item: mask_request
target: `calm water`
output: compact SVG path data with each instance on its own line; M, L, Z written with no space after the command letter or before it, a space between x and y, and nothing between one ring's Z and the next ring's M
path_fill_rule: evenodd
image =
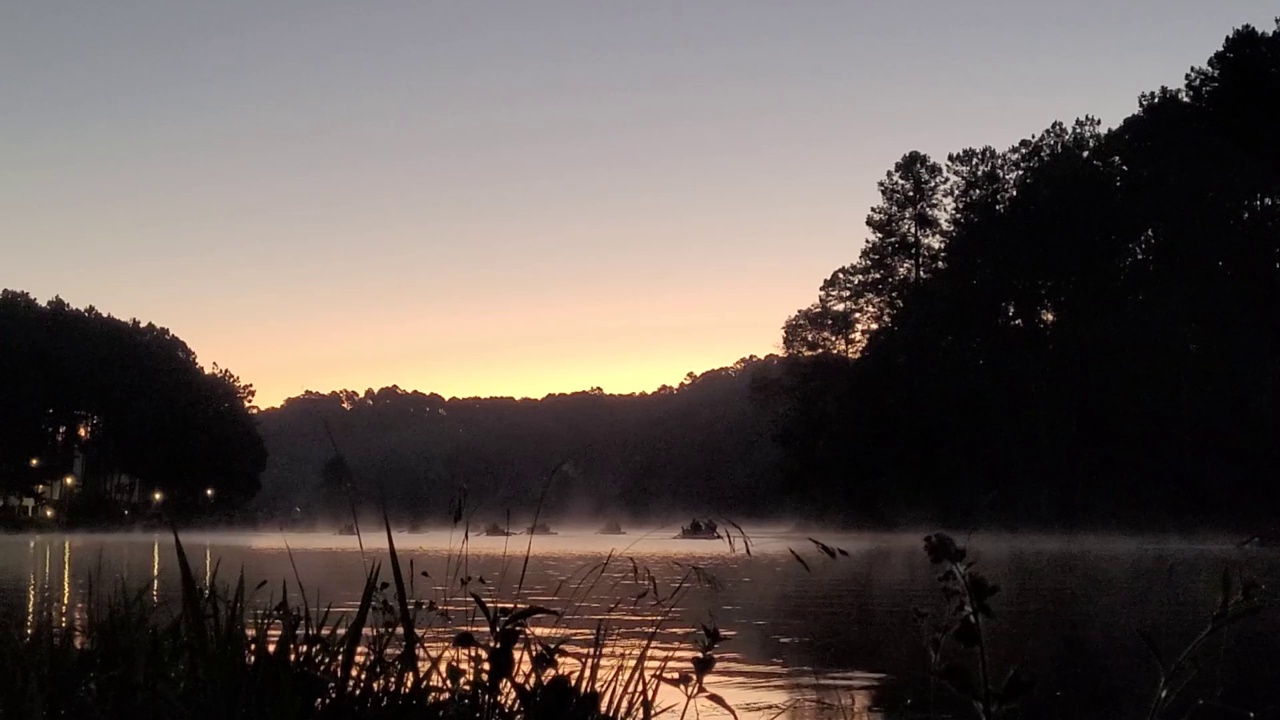
M882 717L874 708L911 706L923 710L929 699L925 653L912 608L936 606L939 595L918 535L823 535L821 539L850 553L834 561L819 554L803 535L754 532L753 555L731 554L722 542L671 540L671 531L632 530L627 536L599 536L584 530L536 537L521 599L565 611L563 624L540 631L544 637L586 641L599 618L608 616L624 640L640 637L661 611L652 604L653 589L666 596L691 565L705 569L717 581L691 588L660 636L659 648L679 665L689 661L688 638L699 623L713 621L730 635L709 685L737 707L742 717ZM1036 717L1121 716L1141 708L1156 680L1155 665L1137 637L1137 628L1148 628L1172 654L1182 647L1214 608L1223 568L1254 575L1270 587L1280 586L1280 551L1235 549L1227 541L1144 538L977 535L969 540L980 567L1001 586L991 638L997 668L1024 661L1039 677ZM0 536L0 613L30 622L33 609L52 605L56 620L70 622L81 615L89 576L98 573L146 590L157 603L171 603L177 590L176 560L171 537L140 534ZM249 586L271 580L257 595L265 604L293 574L285 545L291 548L310 601L345 609L357 603L366 561L385 557L385 539L366 539L363 556L355 538L323 534L271 534L189 533L183 538L197 572L211 573L220 560L225 580L243 567ZM516 589L527 538L473 538L463 554L459 535L444 531L395 535L402 560L414 559L415 596L462 609L459 577L469 575L480 593L509 600ZM1280 663L1280 618L1272 611L1239 627L1213 648L1214 687L1244 682L1246 692L1265 692ZM468 615L459 609L452 628L439 628L439 638L447 638ZM807 572L788 551L798 551L811 566ZM700 715L714 717L724 713L707 704ZM600 578L600 564L612 550L614 557ZM657 583L644 582L637 572L651 571Z

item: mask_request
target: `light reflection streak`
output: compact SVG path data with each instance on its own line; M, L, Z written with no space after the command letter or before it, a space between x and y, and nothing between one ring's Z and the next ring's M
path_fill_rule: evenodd
M211 553L211 549L209 543L206 543L205 550L205 562L204 585L206 591L211 590L211 586L212 578L211 574L212 570Z
M25 630L27 636L33 635L35 622L36 584L36 566L35 543L33 539L29 544L29 565L30 569L29 573L27 593L27 606Z
M51 557L51 546L47 541L44 544L45 553L44 560L44 575L42 581L43 586L41 596L41 601L44 605L43 610L48 610L47 605L49 596Z
M152 565L152 597L153 605L158 604L159 600L160 551L159 544L159 536L156 536L153 544Z
M70 601L70 576L71 554L71 544L69 538L64 538L63 545L62 594L60 613L60 626L65 629L67 625L67 621Z

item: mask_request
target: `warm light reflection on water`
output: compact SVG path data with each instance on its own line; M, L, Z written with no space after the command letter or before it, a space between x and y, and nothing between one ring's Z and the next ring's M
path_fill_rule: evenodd
M925 658L911 609L936 602L935 572L921 552L918 535L836 535L822 538L849 551L849 557L832 560L815 551L803 535L758 533L751 557L729 553L721 543L674 540L668 530L613 538L572 531L536 538L519 603L546 605L564 613L563 619L537 621L532 632L546 643L563 642L572 655L562 661L575 672L600 623L608 627L610 656L601 665L605 670L631 662L653 634L646 670L672 675L690 668L691 640L700 623L714 622L730 635L707 686L733 703L742 718L881 718L878 708L925 695ZM1224 564L1247 569L1268 585L1280 581L1280 553L1243 554L1226 543L1128 539L976 538L971 541L984 569L1001 583L995 628L1018 642L992 648L998 662L1002 653L1035 653L1027 661L1058 669L1061 682L1073 681L1065 667L1080 666L1090 687L1122 696L1143 683L1149 668L1133 627L1162 627L1174 638L1214 606L1214 582ZM27 633L44 620L68 627L85 615L90 573L98 596L137 581L157 604L172 603L179 588L172 538L166 534L0 536L0 614L24 612ZM374 561L386 561L386 536L366 534L363 555L356 538L326 534L192 533L183 536L189 552L203 546L203 581L209 583L220 566L222 580L232 582L243 567L248 588L269 581L249 602L252 612L274 605L287 578L291 602L300 603L286 539L312 605L349 613L357 604L364 574ZM519 584L527 538L470 537L464 549L462 534L441 531L422 534L397 533L396 542L414 599L435 602L442 612L421 629L433 655L458 655L448 644L460 629L485 630L469 591L476 591L492 605L509 604ZM693 566L717 582L693 586L670 612L654 598L667 599ZM697 715L720 718L724 711L702 702ZM61 578L52 577L54 551L61 552ZM809 560L809 573L789 555L793 549ZM672 701L673 689L665 688L662 700Z
M71 542L69 538L65 538L63 542L62 594L61 602L59 607L60 615L60 627L67 628L68 608L70 607L71 571Z
M72 541L67 536L51 540L27 540L25 595L24 631L30 636L41 622L53 623L60 628L66 628L78 603L83 602L83 598L73 598ZM58 595L54 596L53 554L55 545L58 545L62 560L57 579L60 585Z
M159 600L160 566L160 558L159 535L153 540L152 563L151 573L152 581L152 598L153 604L158 604Z
M27 586L27 599L25 619L25 631L28 636L32 634L35 625L36 593L36 559L35 540L29 542L29 570Z
M41 581L42 586L41 591L43 597L49 597L50 585L50 573L52 549L51 543L45 543L43 548L44 552L43 573Z

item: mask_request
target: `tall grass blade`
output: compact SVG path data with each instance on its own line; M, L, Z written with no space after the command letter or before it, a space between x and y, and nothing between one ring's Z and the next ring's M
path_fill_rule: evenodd
M380 570L379 564L375 562L369 572L356 613L347 629L343 644L343 651L338 682L338 692L340 696L345 695L347 687L352 675L356 653L359 646L372 604L373 595L376 589Z
M183 612L192 638L199 642L203 639L203 628L200 595L195 582L196 581L177 531L176 526L172 526L172 532L174 537L177 559L180 571L180 578Z
M311 613L311 607L308 600L303 582L302 582L295 558L289 545L287 539L282 531L282 540L285 546L287 555L299 590L302 601L304 636L309 638L312 634Z
M407 593L390 526L385 504L383 508L384 525L388 543L389 555L395 588L398 608L404 635L404 652L407 662L412 662L412 674L417 678L417 639L412 615L409 610Z
M334 437L327 420L322 420L323 427L334 451L335 457L339 462L340 471L346 492L355 531L362 559L366 558L355 499L355 489L354 476Z
M540 513L553 481L557 474L570 463L570 459L565 459L555 466L548 475L540 492L538 501L535 508L531 529L536 528L540 518ZM532 549L532 544L535 533L530 532L515 595L516 602L518 602L526 576Z

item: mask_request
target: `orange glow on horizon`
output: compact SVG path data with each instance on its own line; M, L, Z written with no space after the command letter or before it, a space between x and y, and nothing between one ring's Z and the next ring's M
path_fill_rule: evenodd
M392 386L450 397L541 397L598 388L612 394L651 392L663 385L677 386L687 375L727 366L742 358L779 352L781 327L787 315L810 301L822 274L753 268L751 272L706 278L673 278L658 287L619 276L611 289L599 277L587 282L553 282L538 291L519 287L485 294L473 286L409 297L396 297L394 293L326 298L316 305L286 306L238 326L217 315L180 332L206 365L215 360L255 386L259 408L273 407L306 391L363 390Z
M432 364L436 369L398 367L394 364L381 365L360 373L355 367L346 372L327 372L323 370L306 374L309 380L299 383L299 375L263 376L255 385L259 392L254 403L263 408L278 406L286 399L308 390L325 393L333 390L350 389L358 392L396 385L404 390L438 394L446 398L487 397L541 398L551 394L585 391L597 386L609 394L652 392L664 385L678 386L689 372L699 373L731 365L739 359L753 354L762 357L777 350L768 347L754 351L714 353L686 353L667 359L647 359L601 358L599 363L568 358L534 357L523 363L510 364L459 357Z

